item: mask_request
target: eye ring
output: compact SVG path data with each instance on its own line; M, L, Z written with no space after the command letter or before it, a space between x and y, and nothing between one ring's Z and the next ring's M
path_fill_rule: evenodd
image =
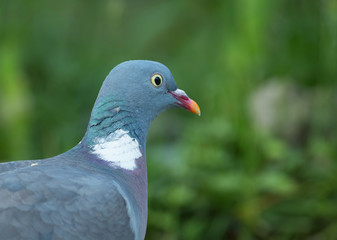
M157 87L161 86L163 82L163 78L162 75L161 75L157 73L155 74L153 74L151 78L151 83L156 87Z

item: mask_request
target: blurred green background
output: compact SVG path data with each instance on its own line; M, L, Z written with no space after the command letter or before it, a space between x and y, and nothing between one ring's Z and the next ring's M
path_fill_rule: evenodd
M131 59L148 59L160 61L170 68L178 85L200 104L202 114L200 118L181 110L171 110L158 117L151 126L147 144L149 184L149 219L146 239L176 240L181 239L337 239L337 0L227 0L209 1L203 0L141 1L113 0L91 1L67 0L54 1L38 0L0 0L0 161L44 158L56 155L69 149L78 143L85 132L91 109L103 80L112 67L123 61Z

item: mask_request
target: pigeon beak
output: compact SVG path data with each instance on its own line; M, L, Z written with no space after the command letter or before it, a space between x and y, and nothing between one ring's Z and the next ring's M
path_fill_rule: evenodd
M179 89L174 90L176 91L169 91L169 92L172 96L178 100L178 105L190 111L191 112L200 116L200 109L198 105L194 100L190 99L184 91Z

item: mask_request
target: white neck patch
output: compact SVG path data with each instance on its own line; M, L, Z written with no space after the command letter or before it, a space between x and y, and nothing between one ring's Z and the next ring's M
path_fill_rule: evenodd
M128 170L135 170L137 167L136 163L136 159L142 156L139 146L139 144L137 140L129 135L129 131L121 130L123 129L119 129L113 133L109 134L107 138L96 138L95 140L96 144L93 147L92 153L97 155L105 161L109 162L112 166L116 166Z

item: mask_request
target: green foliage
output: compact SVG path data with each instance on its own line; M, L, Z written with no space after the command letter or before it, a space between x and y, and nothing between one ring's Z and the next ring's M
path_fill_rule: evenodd
M315 0L205 1L156 1L152 0L140 1L122 0L80 1L4 0L0 5L0 160L11 160L44 158L58 154L74 146L84 134L91 109L102 81L112 67L127 59L150 59L163 62L171 69L178 85L200 104L202 114L200 118L181 110L173 110L160 116L151 127L148 141L149 211L147 239L337 239L337 163L337 113L337 67L337 2L333 0L319 1Z

